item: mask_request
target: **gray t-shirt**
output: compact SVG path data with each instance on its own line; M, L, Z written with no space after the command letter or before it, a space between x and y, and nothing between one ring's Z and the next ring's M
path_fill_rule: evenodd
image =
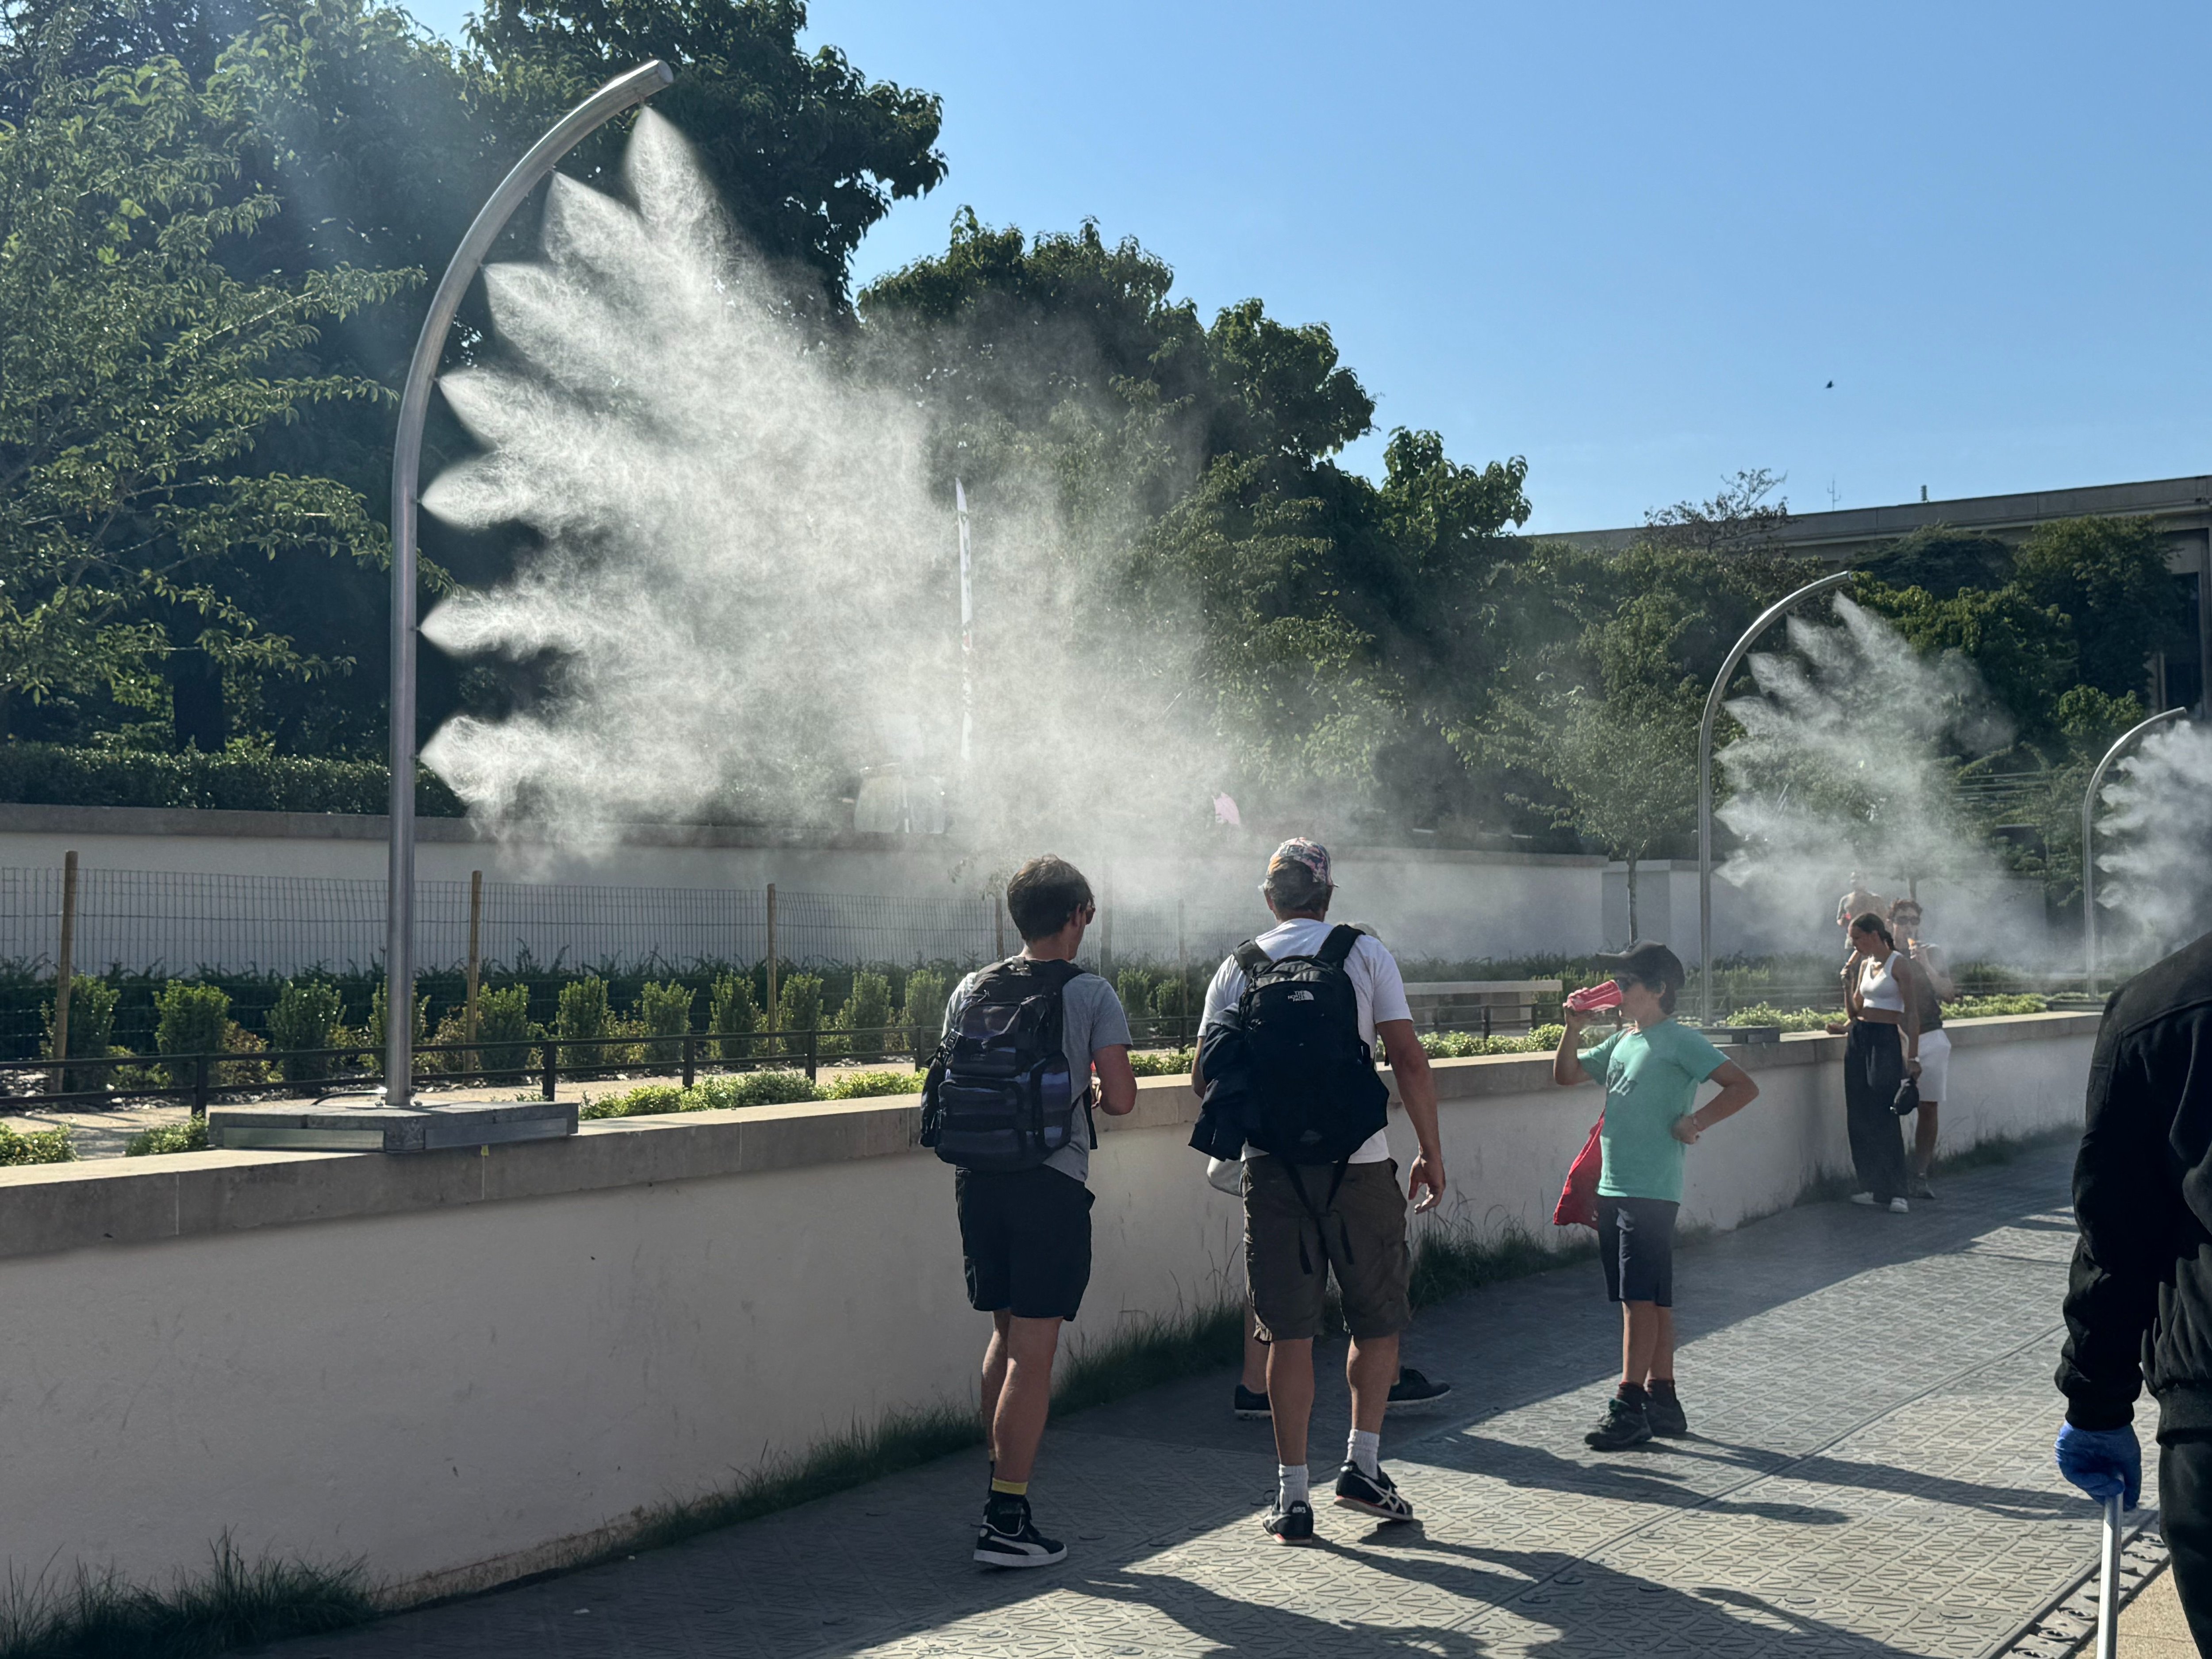
M1071 1076L1079 1089L1091 1086L1092 1054L1100 1048L1131 1044L1132 1036L1124 1010L1113 987L1100 975L1085 970L1067 982L1063 992L1063 1043ZM1091 1126L1079 1111L1071 1143L1047 1158L1044 1165L1087 1184ZM964 975L948 999L943 1032L949 1036L953 1016L969 994L975 975Z

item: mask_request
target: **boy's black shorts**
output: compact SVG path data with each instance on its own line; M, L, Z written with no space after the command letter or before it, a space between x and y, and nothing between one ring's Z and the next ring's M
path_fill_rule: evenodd
M1027 1318L1075 1319L1091 1267L1091 1193L1084 1184L1057 1170L1042 1166L1010 1174L956 1170L955 1190L969 1300L974 1309Z
M1650 1199L1601 1195L1597 1200L1600 1254L1609 1299L1615 1302L1651 1302L1661 1307L1672 1307L1672 1244L1679 1203Z

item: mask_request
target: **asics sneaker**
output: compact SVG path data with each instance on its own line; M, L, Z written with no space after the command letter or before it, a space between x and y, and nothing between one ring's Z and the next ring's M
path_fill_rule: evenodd
M1295 1501L1285 1507L1276 1501L1261 1517L1263 1528L1281 1545L1310 1545L1314 1537L1314 1517L1310 1504L1304 1501Z
M1364 1474L1353 1462L1344 1463L1337 1480L1334 1501L1338 1506L1360 1510L1387 1522L1408 1522L1415 1517L1412 1504L1398 1491L1385 1471L1379 1467L1374 1477Z

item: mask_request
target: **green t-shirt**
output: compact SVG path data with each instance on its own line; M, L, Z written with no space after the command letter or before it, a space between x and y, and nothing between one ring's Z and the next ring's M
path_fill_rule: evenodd
M1668 1018L1644 1030L1626 1025L1594 1049L1580 1054L1581 1065L1591 1076L1603 1081L1607 1092L1601 1134L1602 1169L1598 1190L1600 1195L1680 1201L1686 1146L1673 1136L1672 1123L1692 1110L1698 1085L1724 1063L1725 1056L1703 1036Z

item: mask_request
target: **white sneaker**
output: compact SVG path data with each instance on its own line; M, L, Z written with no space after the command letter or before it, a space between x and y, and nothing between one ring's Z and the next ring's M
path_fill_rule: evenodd
M1874 1195L1870 1190L1856 1193L1850 1195L1850 1201L1856 1205L1872 1206L1876 1203Z
M1891 1213L1897 1214L1909 1213L1909 1205L1905 1199L1900 1197L1891 1200L1887 1206Z

